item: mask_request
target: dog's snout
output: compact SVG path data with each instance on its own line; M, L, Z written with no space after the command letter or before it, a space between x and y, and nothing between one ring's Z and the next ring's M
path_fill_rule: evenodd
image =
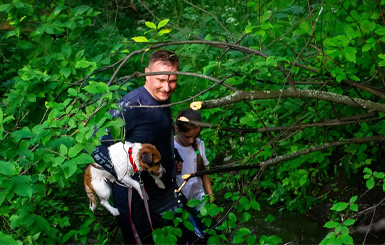
M158 173L151 171L150 173L155 176L160 176L160 173Z
M166 170L162 167L164 166L160 166L158 171L157 172L153 171L150 171L151 174L155 176L162 177L162 176L165 171Z

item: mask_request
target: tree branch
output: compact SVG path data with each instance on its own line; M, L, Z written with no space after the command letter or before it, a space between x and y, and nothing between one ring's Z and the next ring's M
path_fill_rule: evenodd
M320 151L329 148L343 145L352 144L364 143L369 142L381 141L385 139L385 135L379 135L375 136L349 139L324 143L324 144L300 150L289 154L276 157L272 159L254 164L237 166L222 166L210 169L211 170L205 170L183 175L182 178L185 180L195 177L217 173L235 171L247 169L259 168L263 168L268 166L274 164L297 157L317 151Z
M306 98L311 99L322 100L362 108L368 111L374 111L385 112L385 104L370 101L356 98L352 98L348 96L336 94L328 92L312 90L302 89L297 89L296 91L286 90L264 91L254 91L250 92L242 91L238 91L231 95L227 96L217 99L205 101L201 102L201 108L203 109L214 108L235 103L239 101L248 100L261 100L283 98ZM201 109L195 106L197 105L192 103L191 108L196 109Z
M283 131L289 129L289 128L295 130L299 129L303 129L311 127L317 127L336 126L357 123L367 122L380 119L376 113L368 113L368 114L342 118L329 120L322 122L316 123L300 124L293 126L279 126L275 127L257 128L235 128L215 126L207 123L202 123L202 125L197 124L202 127L213 128L220 128L221 131L225 131L243 133L253 133L268 132Z

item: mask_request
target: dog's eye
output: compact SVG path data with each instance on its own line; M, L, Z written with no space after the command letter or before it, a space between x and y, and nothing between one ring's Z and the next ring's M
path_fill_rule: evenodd
M152 155L150 154L143 153L141 156L141 160L145 163L151 165L152 165Z

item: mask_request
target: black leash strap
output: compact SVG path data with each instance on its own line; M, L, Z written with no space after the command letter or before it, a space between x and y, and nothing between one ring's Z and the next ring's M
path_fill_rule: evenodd
M135 238L136 244L142 244L140 237L132 220L132 215L131 211L132 203L132 191L133 187L132 186L128 188L128 199L129 207L130 217L130 221L133 233Z
M131 213L132 207L132 196L133 188L131 185L128 189L128 200L130 216L130 220L133 233L137 244L142 244L140 237L132 220L132 211ZM142 196L146 211L151 228L152 232L153 230L152 220L151 218L148 201L147 198L147 194L144 187L144 184L139 175L139 182L142 193Z

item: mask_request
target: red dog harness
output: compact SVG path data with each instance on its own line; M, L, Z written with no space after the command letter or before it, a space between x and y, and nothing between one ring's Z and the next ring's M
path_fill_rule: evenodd
M130 162L135 172L139 172L139 171L136 165L133 160L132 153L132 147L130 147L128 151L129 157Z

